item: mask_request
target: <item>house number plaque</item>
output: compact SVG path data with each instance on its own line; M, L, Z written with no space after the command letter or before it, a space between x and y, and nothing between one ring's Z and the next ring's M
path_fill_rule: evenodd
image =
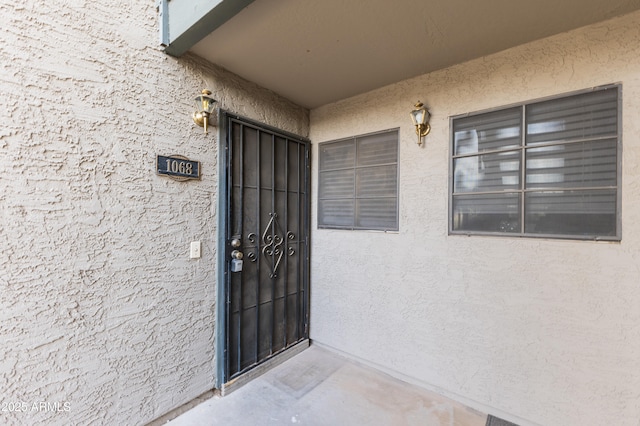
M157 174L167 176L175 180L184 181L192 179L200 179L200 162L190 160L186 157L174 155L175 156L165 156L157 155Z

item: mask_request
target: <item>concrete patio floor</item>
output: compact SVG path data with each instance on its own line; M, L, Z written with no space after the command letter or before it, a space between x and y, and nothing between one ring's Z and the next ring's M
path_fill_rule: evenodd
M486 426L487 415L426 390L399 380L379 371L350 360L317 345L313 345L301 353L288 360L225 397L215 396L196 406L167 424L173 426L205 426L209 425L242 426L282 425L345 426L357 425L380 426L398 425L443 426Z

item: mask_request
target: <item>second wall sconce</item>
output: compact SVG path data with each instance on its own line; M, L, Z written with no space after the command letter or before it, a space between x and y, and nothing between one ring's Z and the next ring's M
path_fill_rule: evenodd
M202 90L202 94L195 98L196 111L192 114L193 121L198 125L204 128L205 135L208 133L208 127L210 123L210 117L215 108L216 100L210 96L211 92L205 89L206 90Z
M419 147L422 143L422 138L429 134L431 127L429 123L430 114L427 108L419 101L415 105L415 109L411 111L411 117L417 133L418 137L418 143Z

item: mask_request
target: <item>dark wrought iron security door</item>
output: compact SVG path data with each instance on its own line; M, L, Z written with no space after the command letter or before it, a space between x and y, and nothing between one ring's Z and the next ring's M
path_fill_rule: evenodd
M226 382L308 337L308 261L309 147L308 143L236 117L227 116L227 200L226 291L226 326L225 380Z

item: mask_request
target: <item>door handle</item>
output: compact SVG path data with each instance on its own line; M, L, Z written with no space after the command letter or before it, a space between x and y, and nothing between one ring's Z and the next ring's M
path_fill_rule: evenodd
M244 253L238 250L233 250L231 253L231 258L235 260L242 260L244 255L242 254Z

